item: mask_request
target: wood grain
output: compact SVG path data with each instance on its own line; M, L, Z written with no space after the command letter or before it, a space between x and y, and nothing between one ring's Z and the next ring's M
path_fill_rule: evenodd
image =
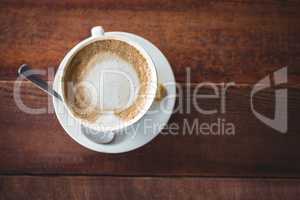
M200 114L193 106L190 113L186 109L186 102L191 101L192 96L186 94L187 88L183 90L182 99L178 99L176 111L171 118L169 124L157 138L149 144L135 151L117 155L111 155L98 153L85 149L71 139L60 126L54 114L29 115L23 112L17 107L13 97L13 91L14 81L0 81L0 97L1 101L0 108L0 131L0 174L76 174L162 176L227 176L300 177L300 154L298 150L300 137L297 117L300 112L299 101L299 88L289 88L288 109L288 133L283 134L270 128L255 118L250 109L249 96L251 88L247 87L237 87L228 89L226 99L226 112L209 115ZM38 108L48 107L48 98L44 93L27 82L23 82L21 89L21 98L25 105ZM187 124L191 129L193 123L205 123L209 124L216 123L220 119L235 124L235 135L224 135L202 132L198 128L188 132ZM254 103L256 110L272 118L274 107L274 94L271 89L257 94ZM220 109L220 99L197 99L198 105L203 109ZM207 88L202 88L196 94L210 94L211 90Z
M143 0L124 1L120 0L39 0L0 0L0 176L0 199L177 199L298 199L300 188L299 118L300 44L300 11L300 2L296 0L156 0L149 1ZM226 113L220 113L220 99L196 99L197 105L204 109L218 109L216 114L208 115L200 114L193 105L189 111L189 104L195 96L195 85L191 89L192 93L187 94L188 88L183 84L179 85L176 109L168 125L156 139L142 148L125 154L111 155L98 153L85 149L71 139L64 131L55 117L50 98L29 83L16 81L16 71L20 64L27 63L38 69L56 69L66 52L81 40L89 36L89 29L96 25L102 25L106 31L125 31L140 35L153 42L166 55L172 66L177 81L181 83L186 81L186 69L191 68L191 82L196 83L205 81L218 82L236 82L237 86L228 90L226 97ZM284 66L289 66L288 97L288 133L282 134L259 121L251 112L249 96L253 84L268 74ZM193 123L210 124L216 123L220 119L235 125L235 135L215 135L212 130L207 135L195 128L188 134L187 125L191 127ZM274 113L274 89L269 89L257 94L254 102L256 110L271 118ZM23 113L16 104L14 97L14 85L21 83L21 98L25 105L35 108L45 108L47 113L34 115ZM201 88L196 94L212 94L210 88ZM53 80L51 75L44 79ZM244 178L223 178L225 177L246 177Z
M37 6L60 7L67 8L71 7L74 8L93 8L93 7L109 9L130 9L134 10L138 9L143 10L154 10L158 9L160 10L164 9L169 10L183 10L188 11L191 9L196 9L200 8L205 5L214 4L218 3L221 4L234 4L251 5L256 4L268 7L269 6L292 6L299 5L299 1L295 0L287 0L289 1L281 0L212 0L214 1L208 0L154 0L150 1L144 0L133 0L129 1L115 0L84 0L86 1L78 0L42 0L38 1L30 0L1 0L1 3L12 6L28 6L32 7Z
M40 177L24 176L20 177L10 176L0 176L0 198L8 200L21 199L108 199L128 199L133 200L138 199L164 199L169 200L208 199L212 200L223 199L237 200L241 199L248 200L252 199L255 194L255 199L260 200L294 199L300 195L300 181L288 179L226 179L218 178L214 179L204 178L131 178L105 177L84 177L86 176L72 177L65 176L61 177ZM35 191L30 193L27 191Z
M192 82L208 81L221 82L235 81L239 83L254 83L268 73L284 66L290 66L290 82L295 84L299 82L300 48L300 40L298 36L300 32L299 21L300 17L298 1L273 1L269 0L252 2L246 0L220 1L197 1L193 0L185 1L136 1L86 1L49 1L0 1L0 49L1 53L0 62L0 80L14 80L16 76L16 70L20 64L26 62L36 68L43 68L52 67L56 69L66 52L78 42L88 36L90 28L95 25L101 25L108 31L123 31L132 32L147 38L155 44L165 53L171 64L176 76L176 80L181 82L185 80L185 69L189 67L192 69Z

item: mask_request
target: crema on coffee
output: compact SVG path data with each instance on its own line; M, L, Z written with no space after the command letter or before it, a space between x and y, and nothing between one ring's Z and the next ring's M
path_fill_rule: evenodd
M97 123L104 126L111 126L131 120L142 110L146 103L147 95L154 95L148 93L150 85L150 73L147 61L141 53L133 46L125 42L118 40L109 39L96 41L86 46L80 50L73 56L66 69L63 80L64 94L67 104L71 111L75 116L92 123Z

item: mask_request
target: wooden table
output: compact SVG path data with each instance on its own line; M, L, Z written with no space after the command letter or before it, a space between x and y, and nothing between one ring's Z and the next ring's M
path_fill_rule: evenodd
M0 5L0 151L0 199L81 199L85 198L98 199L207 199L296 199L300 194L300 128L299 123L300 103L300 67L300 2L296 0L216 0L212 1L204 0L154 0L150 1L92 0L47 0L33 1L1 0ZM190 121L197 119L204 123L212 123L221 118L235 125L235 135L171 134L162 134L153 141L140 149L127 153L114 155L98 153L86 149L76 143L64 132L53 112L49 114L31 115L20 111L14 100L13 92L18 66L25 62L39 69L56 68L66 52L78 42L88 36L90 28L95 25L101 25L108 31L123 31L135 33L149 39L163 51L171 63L178 83L186 92L186 69L190 67L192 85L203 82L224 83L235 82L236 86L226 90L226 113L222 114L219 110L216 114L204 115L192 108L190 113L176 111L172 116L169 123L178 124L182 133L184 120ZM283 134L267 126L254 116L250 107L249 96L254 83L283 66L288 66L288 110L288 132ZM48 96L28 82L21 81L21 98L27 106L39 108L48 105ZM257 94L254 102L257 110L268 116L274 116L274 89L268 89ZM200 105L207 109L218 108L220 101L212 99L200 100ZM183 102L189 101L193 96L184 92L180 97ZM200 88L199 93L210 92L209 88ZM52 76L43 78L52 81Z

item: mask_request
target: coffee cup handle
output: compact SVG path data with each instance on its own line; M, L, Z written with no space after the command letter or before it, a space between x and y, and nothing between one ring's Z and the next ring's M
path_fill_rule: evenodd
M104 30L102 26L96 26L92 28L91 31L91 35L92 37L103 36L104 34Z

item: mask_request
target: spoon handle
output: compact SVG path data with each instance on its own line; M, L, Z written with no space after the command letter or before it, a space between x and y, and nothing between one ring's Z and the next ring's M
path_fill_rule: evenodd
M51 88L47 82L41 79L38 75L34 74L32 69L26 64L22 64L19 68L18 70L18 74L22 76L33 83L38 87L50 95L60 100L62 100L61 96L55 91Z

